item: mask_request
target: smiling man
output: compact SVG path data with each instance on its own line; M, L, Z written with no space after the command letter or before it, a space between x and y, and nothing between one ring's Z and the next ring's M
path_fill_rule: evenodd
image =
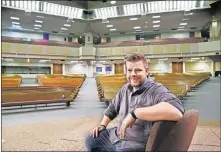
M149 134L154 121L167 120L176 121L181 120L184 112L183 106L180 100L165 87L161 84L155 82L149 77L146 59L142 53L138 52L133 53L129 54L125 57L126 67L127 72L126 73L128 83L123 86L105 111L104 116L99 126L94 128L89 136L86 137L85 142L88 151L145 151L145 149ZM116 118L118 116L118 122L117 127L105 129L111 121Z

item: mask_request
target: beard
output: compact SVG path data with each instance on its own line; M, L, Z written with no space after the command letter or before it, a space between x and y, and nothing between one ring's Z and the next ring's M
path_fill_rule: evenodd
M132 87L137 87L141 86L143 82L141 77L129 77L129 82Z

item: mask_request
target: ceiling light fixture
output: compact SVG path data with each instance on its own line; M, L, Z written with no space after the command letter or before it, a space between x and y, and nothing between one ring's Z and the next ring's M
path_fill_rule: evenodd
M105 27L113 27L113 25L108 25Z
M115 1L110 1L111 4L115 4L117 2Z
M43 23L43 21L37 20L34 21L38 23Z
M189 15L193 15L193 13L189 13L187 14L183 14L187 16Z
M39 18L45 18L42 16L35 16Z
M42 27L42 25L36 24L33 26L38 27Z
M181 19L184 20L189 20L189 18L183 18L185 19Z
M151 18L160 18L160 16L154 16Z
M40 30L40 28L36 28L35 26L34 30Z
M148 23L147 21L146 23Z
M180 29L184 28L184 26L180 26L182 27L177 27Z
M71 21L74 23L76 21Z
M116 29L110 29L110 31L116 31Z
M160 20L155 20L157 21L153 21L153 23L160 23Z
M12 22L12 24L20 25L19 24L21 23L17 22Z
M153 25L153 27L160 27L160 25Z
M19 20L19 18L17 17L9 17L13 20Z
M70 27L72 25L68 24L64 24L65 27Z
M140 26L135 26L134 29L140 29Z
M139 18L130 18L130 20L137 20Z
M67 28L61 28L61 30L67 30Z
M183 26L188 24L186 23L180 23L180 25L182 25Z

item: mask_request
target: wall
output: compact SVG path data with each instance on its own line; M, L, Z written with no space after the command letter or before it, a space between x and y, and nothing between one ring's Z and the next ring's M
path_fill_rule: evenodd
M161 39L166 38L184 38L189 37L189 32L177 32L175 33L161 33Z
M93 66L93 71L96 75L99 74L114 74L115 72L113 66L114 65L109 64L107 65L101 64L97 64ZM105 70L106 66L111 67L112 72L111 70L111 72L106 72ZM102 67L102 71L100 72L96 72L96 67Z
M124 36L111 36L111 42L118 42L125 41L136 40L136 36L134 35L128 35Z
M51 64L37 63L27 63L29 62L25 63L21 63L11 62L7 62L3 61L1 65L4 66L31 66L38 67L36 66L41 67L51 67Z
M89 65L89 66L85 64L66 64L65 67L65 74L86 74L88 78L89 77L93 77L98 74L114 74L114 67L113 69L112 65L97 64L93 65ZM112 67L112 71L110 72L106 72L105 69L106 66L110 66ZM96 67L102 67L102 71L100 72L96 72Z
M152 73L163 73L167 72L172 73L172 63L168 62L164 61L166 62L151 63L148 63L149 72Z
M221 62L215 62L215 66L214 64L215 68L214 67L215 71L219 70L220 72L221 68Z
M3 30L2 32L2 36L15 37L21 37L31 39L43 39L43 33L39 33L23 32L11 31ZM60 41L64 41L64 38L66 38L69 36L59 35L53 34L49 34L49 40ZM72 37L72 42L78 42L78 41L76 37ZM68 39L65 40L68 41Z
M187 73L192 72L211 72L212 68L211 62L186 62L185 65L185 70Z

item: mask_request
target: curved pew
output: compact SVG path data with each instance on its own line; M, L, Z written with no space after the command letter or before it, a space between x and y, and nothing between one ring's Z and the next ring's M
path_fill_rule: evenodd
M76 96L77 94L77 89L76 89L72 87L43 87L39 86L41 87L21 87L17 88L15 87L7 88L3 88L2 91L2 107L16 106L29 105L43 104L56 103L66 103L66 106L70 106L70 101L71 103Z
M2 82L1 83L2 87L19 87L21 83L22 79L22 77L18 75L11 75L13 76L6 75L2 75Z

